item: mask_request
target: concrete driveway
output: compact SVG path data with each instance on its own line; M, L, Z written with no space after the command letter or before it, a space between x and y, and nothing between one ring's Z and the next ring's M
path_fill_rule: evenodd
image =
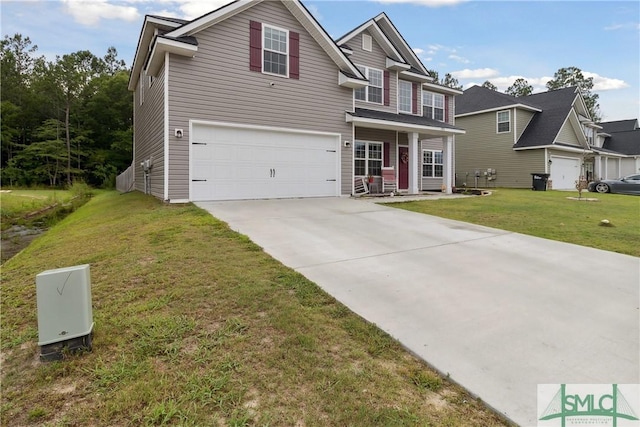
M276 259L306 276L355 312L386 331L410 350L513 421L524 426L537 425L537 384L640 384L640 318L639 314L640 258L552 241L401 210L364 200L330 198L196 203L236 230L248 236Z

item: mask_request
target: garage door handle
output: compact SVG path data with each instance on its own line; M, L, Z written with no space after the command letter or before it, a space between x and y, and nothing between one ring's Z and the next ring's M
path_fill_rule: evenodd
M192 182L205 182L208 180L204 179L192 179Z
M270 169L270 177L273 178L276 176L276 169L272 169L274 168Z
M192 145L207 145L207 143L192 142Z
M332 182L336 182L336 179L328 179L325 181Z

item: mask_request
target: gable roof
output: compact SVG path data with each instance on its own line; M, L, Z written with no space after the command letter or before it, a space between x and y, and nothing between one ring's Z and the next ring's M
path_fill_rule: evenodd
M464 91L462 95L456 98L456 106L455 115L458 117L517 107L531 111L537 112L541 111L539 107L535 106L525 98L517 98L510 95L483 87L475 85Z
M563 126L567 120L571 120L572 107L578 95L576 86L557 90L530 95L526 97L528 101L537 106L542 110L535 115L520 138L514 146L514 148L525 148L541 146L552 144ZM572 119L577 120L577 116Z
M404 71L400 71L400 74L405 73L415 74L415 77L422 78L427 82L431 82L434 80L428 71L385 13L381 13L375 17L365 22L337 39L336 42L341 47L351 50L347 45L347 43L362 32L367 31L374 37L390 59L400 64L408 66Z
M638 129L638 119L628 119L626 120L612 121L599 123L602 127L604 132L607 133L632 130Z
M197 51L197 42L193 43L193 37L199 32L267 0L236 0L191 21L178 20L174 18L163 18L156 16L146 16L135 56L129 83L129 90L134 90L140 71L152 62L147 58L147 51L141 50L141 46L145 46L153 41L152 56L157 47L158 38L154 38L154 29L150 24L148 30L146 25L158 21L171 29L163 35L163 39L173 41L168 50L175 49L176 53L193 55L193 45ZM352 62L299 0L279 0L293 15L340 69L339 82L348 84L360 81L366 82L366 78ZM157 53L156 58L162 57Z

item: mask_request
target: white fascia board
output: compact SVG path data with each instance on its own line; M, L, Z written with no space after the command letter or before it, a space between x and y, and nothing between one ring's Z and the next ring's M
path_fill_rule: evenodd
M419 81L421 83L429 83L433 81L433 77L415 73L414 73L410 71L401 71L400 70L399 75L404 76L410 79Z
M457 118L471 116L485 113L501 111L516 108L522 109L534 112L542 112L542 110L522 104L514 104L510 105L506 105L489 109L476 111L462 114L456 114L455 117Z
M404 47L404 49L414 61L414 65L426 74L429 72L424 66L411 47L407 43L403 36L398 31L385 13L381 13L373 19L377 23L383 20L387 27L393 32L395 36L398 40Z
M386 63L385 65L387 69L391 70L400 71L404 71L408 70L412 67L411 66L403 61L401 62L388 57L386 59Z
M167 39L162 37L157 37L146 69L147 74L156 77L165 57L164 53L174 53L183 56L192 57L196 54L198 47L194 45L174 40Z
M386 120L358 117L346 112L346 122L355 124L353 125L369 128L391 130L405 132L415 132L439 136L449 136L459 134L466 134L466 131L461 129L453 129L433 126L429 126L398 122L391 122Z
M344 47L340 47L341 51L347 55L351 55L355 52L352 50Z
M520 151L540 149L552 149L558 151L563 151L575 153L591 153L592 151L591 149L575 148L564 146L553 144L549 144L545 145L529 147L516 147L512 149L515 151Z
M144 66L148 51L146 48L141 50L141 46L149 46L154 36L155 29L160 26L176 28L182 25L178 23L156 17L146 16L139 38L137 46L128 87L130 91L134 91L141 71Z
M571 126L579 140L582 145L588 148L588 142L586 137L583 131L579 116L575 109L571 109L570 113L560 129L560 132L565 125L568 121ZM559 136L556 134L556 138ZM556 139L553 141L556 142Z
M202 16L194 20L167 34L167 36L174 37L179 37L187 35L192 35L217 23L235 15L263 1L264 0L237 0L237 1Z
M356 89L366 87L368 84L368 80L366 80L350 77L339 71L338 74L339 79L338 82L339 86L347 87L349 88Z
M427 89L432 90L435 92L439 92L448 94L453 95L462 95L463 91L458 89L452 88L445 86L440 85L431 83L422 83L422 85L423 89Z

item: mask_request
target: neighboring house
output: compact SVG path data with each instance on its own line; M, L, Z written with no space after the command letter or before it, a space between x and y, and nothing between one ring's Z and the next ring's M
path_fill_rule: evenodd
M594 153L593 157L595 178L604 179L614 179L628 175L640 173L640 129L637 119L625 120L599 123L602 129L596 134L596 142L592 148Z
M545 92L522 97L516 97L474 85L456 99L456 124L465 129L467 133L456 138L456 185L474 186L477 178L478 186L530 188L532 184L532 174L550 174L550 186L554 189L574 189L581 175L591 179L593 175L593 167L591 146L600 127L592 121L580 92L574 87Z
M146 15L137 48L128 89L134 91L134 160L135 188L170 202L241 199L353 195L356 181L372 174L379 185L382 167L393 167L400 190L413 193L428 189L452 189L454 137L465 132L454 126L455 97L463 92L435 84L429 73L385 14L379 14L335 42L299 1L255 1L238 0L192 21Z

